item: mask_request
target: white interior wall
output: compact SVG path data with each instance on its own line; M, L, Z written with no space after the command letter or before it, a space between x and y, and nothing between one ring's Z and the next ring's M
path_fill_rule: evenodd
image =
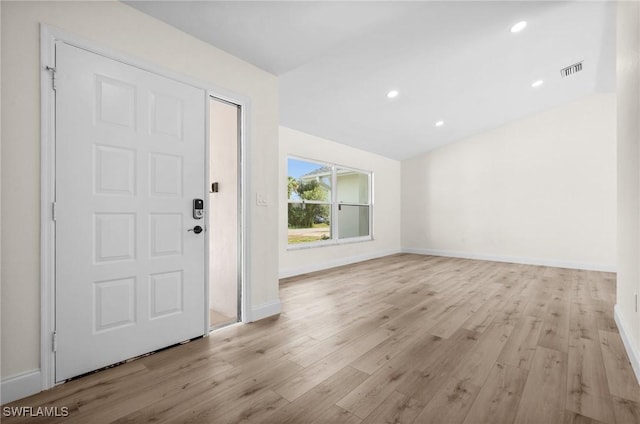
M614 270L616 265L616 102L614 94L598 94L527 118L435 150L402 163L402 243L405 250L411 252L582 268Z
M400 252L400 162L281 126L280 131L280 159L279 163L280 175L279 181L280 197L279 238L280 276L285 277L328 268ZM319 161L374 172L373 241L288 250L287 233L287 159L290 156Z
M238 283L238 148L238 106L211 99L210 106L210 183L217 182L220 190L216 193L209 193L209 204L210 222L208 228L209 242L210 270L209 274L210 286L210 308L230 317L237 317Z
M636 303L636 297L640 291L640 3L636 1L618 2L617 49L618 135L618 264L617 287L616 320L637 377L640 382L640 317Z
M3 401L9 387L21 383L20 377L29 375L30 381L37 381L40 357L40 103L39 23L45 23L93 42L102 47L126 54L168 70L238 93L250 99L251 113L249 119L247 178L249 198L254 200L258 194L267 201L265 206L248 205L248 278L251 284L249 317L258 318L279 312L278 283L278 253L272 246L278 235L278 168L272 165L278 162L278 98L276 77L117 1L31 2L3 2L1 6L2 56L2 151L2 325L1 370L3 382Z

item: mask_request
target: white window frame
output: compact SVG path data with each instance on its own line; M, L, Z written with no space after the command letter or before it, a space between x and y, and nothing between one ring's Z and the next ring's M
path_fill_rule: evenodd
M288 225L288 204L314 204L329 205L331 209L330 239L298 243L291 244L287 242L287 250L293 250L346 244L370 241L374 240L373 234L374 228L373 216L374 202L374 172L370 171L314 159L305 158L292 155L287 155L287 175L289 175L288 170L288 164L290 159L308 162L331 168L331 198L328 202L303 200L299 201L287 198L287 231L289 230ZM341 169L367 175L368 189L368 203L340 203L338 200L337 169ZM368 206L369 210L369 234L366 236L340 238L339 229L339 208L341 204L349 206Z

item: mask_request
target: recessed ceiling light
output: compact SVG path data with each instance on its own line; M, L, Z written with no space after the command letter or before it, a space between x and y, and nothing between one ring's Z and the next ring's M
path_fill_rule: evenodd
M539 86L543 85L544 81L542 80L538 80L534 82L531 85L531 87L535 88L537 87L541 87Z
M388 92L387 95L388 98L394 98L398 96L399 94L400 93L396 90L392 90Z
M520 21L511 27L510 31L513 33L517 33L521 31L527 26L527 22L525 21Z
M444 121L440 120L441 121L437 121L435 124L436 127L440 127L444 125Z

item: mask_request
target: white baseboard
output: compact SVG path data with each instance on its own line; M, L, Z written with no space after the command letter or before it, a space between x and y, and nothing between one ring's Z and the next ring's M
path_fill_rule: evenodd
M544 259L503 256L491 255L468 252L447 251L430 249L403 248L401 252L425 255L450 257L501 262L553 267L575 269L596 271L609 272L616 272L616 266L596 264L583 263Z
M272 316L276 315L280 313L282 309L281 303L279 299L265 303L252 308L251 310L251 314L249 318L249 322L253 322Z
M41 372L39 369L22 373L2 380L0 390L0 403L4 405L4 404L38 393L42 390L42 381Z
M629 358L637 380L640 385L640 355L629 336L628 332L623 323L622 319L620 315L620 309L618 303L614 307L614 318L616 323L622 340Z
M401 249L394 249L396 250L391 250L366 254L362 255L348 257L305 266L296 268L291 268L280 270L279 275L280 279L328 269L341 266L347 265L391 255L401 253Z

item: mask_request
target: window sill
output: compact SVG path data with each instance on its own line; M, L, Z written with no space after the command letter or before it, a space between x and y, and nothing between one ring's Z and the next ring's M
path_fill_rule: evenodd
M345 239L335 240L330 240L313 242L293 244L287 244L287 251L293 251L306 249L336 246L359 243L369 242L375 239L371 236L367 236L365 237L357 237Z

